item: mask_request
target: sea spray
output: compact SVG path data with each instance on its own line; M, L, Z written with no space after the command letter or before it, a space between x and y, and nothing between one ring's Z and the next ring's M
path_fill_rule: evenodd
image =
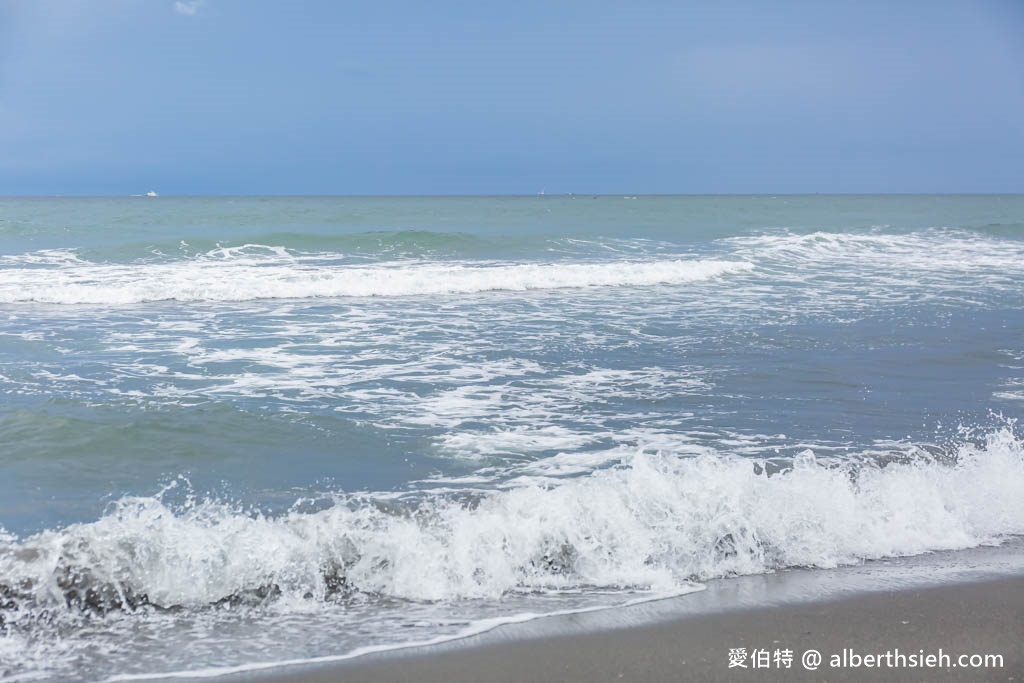
M0 582L7 604L7 621L17 623L43 609L52 616L65 611L131 609L144 605L193 609L234 601L296 600L331 601L358 594L418 601L493 599L514 592L556 592L590 588L666 591L690 581L797 566L830 567L871 559L974 546L1024 531L1024 448L1009 426L991 433L981 445L963 444L947 463L918 451L884 465L862 462L819 463L809 451L772 475L763 462L722 454L683 457L637 452L614 467L547 486L526 486L489 494L469 503L435 495L405 508L374 503L372 496L339 496L329 508L313 512L296 509L277 517L248 512L223 502L193 499L176 507L159 496L121 498L100 520L42 532L17 541L7 536L0 547Z

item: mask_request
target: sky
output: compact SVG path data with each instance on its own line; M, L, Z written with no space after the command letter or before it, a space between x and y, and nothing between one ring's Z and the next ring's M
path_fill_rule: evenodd
M545 0L393 2L389 0L0 0L0 195L55 194L368 194L965 192L1024 192L1024 0L668 1Z

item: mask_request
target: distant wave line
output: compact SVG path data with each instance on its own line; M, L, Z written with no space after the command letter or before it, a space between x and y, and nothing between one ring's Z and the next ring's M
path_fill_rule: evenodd
M0 270L0 303L105 304L127 304L160 301L238 301L287 298L370 297L463 294L492 291L522 291L573 288L683 284L751 270L755 266L745 261L694 260L624 261L595 263L461 264L424 263L369 266L310 264L298 260L292 263L262 263L251 259L242 261L191 260L168 263L117 265L66 262L62 268L21 268Z

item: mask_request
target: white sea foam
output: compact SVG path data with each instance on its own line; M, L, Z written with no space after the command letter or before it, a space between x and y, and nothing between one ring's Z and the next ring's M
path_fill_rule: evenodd
M159 498L123 498L100 520L45 532L17 541L6 536L0 545L0 580L22 609L7 613L12 624L40 609L62 611L72 606L125 604L144 595L154 605L196 608L246 593L279 594L281 600L324 601L342 591L423 601L492 598L513 592L574 590L583 586L673 591L693 580L793 566L830 567L875 558L974 546L1024 531L1024 445L1005 427L979 445L963 445L951 464L917 456L883 466L822 465L809 451L797 457L790 468L769 476L750 459L718 454L685 457L634 452L619 465L551 486L526 486L488 494L472 505L440 497L422 501L414 512L387 511L367 499L348 498L315 513L296 509L280 517L246 514L218 502L194 502L178 509Z
M758 277L738 279L730 290L728 299L716 300L709 313L719 321L763 315L775 321L813 318L848 323L893 307L927 304L948 307L983 307L1006 293L1018 293L1024 270L1024 242L1001 239L960 230L934 228L905 233L863 232L841 233L821 231L803 235L786 231L717 240L730 256L755 264Z
M831 272L838 265L851 274L863 275L867 270L890 276L893 284L931 274L937 277L970 274L976 277L992 276L993 281L1005 280L1007 276L1024 273L1024 243L997 239L961 231L930 229L904 234L815 232L810 234L776 233L723 239L723 243L731 245L739 256L750 259L759 265L772 263L789 265L804 264Z
M993 393L993 397L997 399L1009 401L1024 401L1024 380L1007 381L1005 389Z
M523 467L520 479L467 500L464 487L446 495L339 497L331 503L300 502L288 513L272 516L249 513L216 501L171 502L176 493L118 500L101 519L20 538L3 534L0 550L0 680L91 678L177 671L201 677L295 661L338 659L424 640L437 642L543 612L576 611L693 590L706 578L768 571L785 566L832 567L877 558L975 546L1024 532L1024 444L1007 427L938 460L907 447L904 459L884 465L818 460L807 451L780 471L759 461L708 450L695 457L627 451L558 456L551 467ZM588 475L558 480L556 473Z
M696 282L752 269L753 265L740 261L694 260L627 261L592 263L539 263L524 264L408 262L368 266L331 264L274 251L267 255L252 255L255 244L231 250L223 249L200 258L173 262L118 265L89 263L69 264L59 268L0 268L0 302L12 303L95 304L125 304L167 300L190 301L237 301L284 298L404 296L590 287L643 286Z
M148 681L164 679L204 679L236 674L246 674L270 669L301 665L305 666L338 662L376 653L415 648L421 648L467 638L485 633L501 626L524 623L538 619L569 615L575 615L607 609L609 605L542 612L527 612L475 620L456 632L427 639L390 644L363 646L343 654L259 662L252 662L231 666L218 666L200 669L175 670L162 673L121 674L107 677L103 683L118 683L128 681ZM628 600L613 606L624 607L650 601L651 597L646 596L641 598ZM681 590L678 594L702 591L704 587L694 586L686 590Z
M0 255L0 263L22 265L45 266L62 266L77 265L85 263L78 255L75 249L46 249L22 254Z
M459 432L443 435L439 441L442 448L460 455L517 455L536 452L579 449L601 438L601 433L583 433L556 425L533 427L522 425L517 425L506 428L493 429L483 433L477 432Z

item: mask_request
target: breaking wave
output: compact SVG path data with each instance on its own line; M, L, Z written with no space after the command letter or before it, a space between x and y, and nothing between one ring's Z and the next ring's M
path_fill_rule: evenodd
M368 265L339 265L326 262L328 256L293 256L283 249L248 245L230 251L222 249L200 258L163 263L101 264L69 260L62 252L59 268L0 268L0 303L98 304L127 304L166 300L189 301L241 301L263 299L333 297L359 297L461 294L491 291L517 291L568 288L659 285L695 282L752 269L750 262L688 259L583 263L536 263L524 264L408 262Z
M895 461L821 462L808 450L784 466L716 453L685 457L637 452L616 466L552 486L524 486L463 501L436 495L405 506L367 496L342 497L313 509L307 500L279 517L247 512L222 502L193 500L172 505L167 489L160 496L121 498L100 520L42 532L22 539L0 535L0 614L7 627L55 615L140 608L191 609L279 600L325 602L358 595L418 601L447 601L596 588L672 592L711 577L765 572L785 566L833 567L869 559L975 546L1024 532L1024 445L1008 427L945 455L912 448Z
M932 228L904 234L873 231L861 233L816 232L801 234L786 231L722 239L723 243L730 245L739 257L752 259L760 266L774 264L794 267L832 270L836 267L853 267L857 273L868 270L881 272L899 278L904 272L911 277L925 273L950 274L970 273L975 275L992 274L1008 276L1012 273L1024 273L1024 247L1021 243L961 230Z

